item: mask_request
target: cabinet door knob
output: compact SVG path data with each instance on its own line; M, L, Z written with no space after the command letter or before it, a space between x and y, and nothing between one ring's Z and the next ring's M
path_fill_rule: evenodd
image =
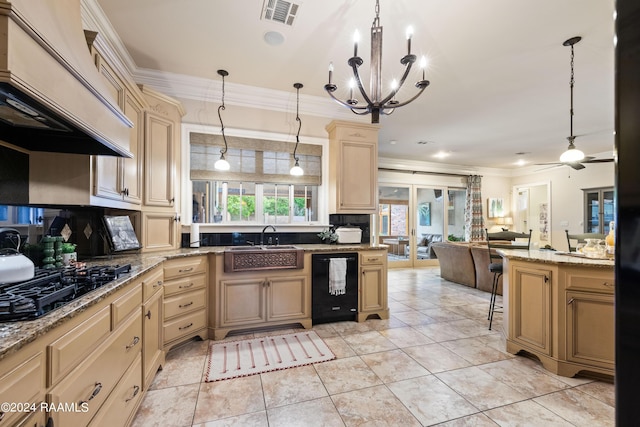
M94 389L90 395L86 400L81 400L79 403L79 405L85 404L89 401L96 397L100 392L102 388L102 384L100 382L96 382L95 385Z
M126 346L125 349L128 350L132 348L139 343L140 339L139 337L135 336L134 335L134 340L133 338L132 343Z
M147 317L150 321L151 317L151 312L149 309L145 315L145 317Z

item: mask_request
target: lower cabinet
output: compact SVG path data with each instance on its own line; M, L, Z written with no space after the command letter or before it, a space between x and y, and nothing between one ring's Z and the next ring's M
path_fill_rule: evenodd
M143 334L142 361L143 388L146 390L150 385L158 369L164 364L165 356L163 344L163 268L158 267L145 275L142 281L143 294L144 302L142 308Z
M163 327L163 340L165 349L169 348L196 336L200 336L203 340L207 339L207 279L208 264L206 255L172 259L164 262L164 298L162 311L164 320Z
M0 372L0 398L2 402L31 405L35 405L35 411L25 411L20 408L0 408L0 426L6 425L43 426L46 413L40 412L40 403L44 402L45 378L45 355L41 350L34 354L27 353L23 355L23 359L16 361L17 366L7 366L8 372Z
M358 322L363 321L372 315L376 315L381 319L389 319L387 287L387 255L386 251L367 251L359 253L360 276L359 291L359 303Z
M505 318L507 350L513 354L524 351L536 356L547 370L559 375L571 377L582 371L613 376L615 365L615 350L614 281L613 266L577 266L560 263L554 264L507 260L508 282L505 288Z
M300 324L306 328L311 328L311 310L310 267L307 262L303 269L281 270L270 270L250 272L220 273L215 282L215 294L217 302L213 324L214 339L223 339L229 331L288 324ZM223 256L219 254L216 258L216 271L223 272Z

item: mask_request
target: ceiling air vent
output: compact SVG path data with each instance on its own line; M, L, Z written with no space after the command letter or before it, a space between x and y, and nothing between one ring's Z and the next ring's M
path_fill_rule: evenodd
M299 5L288 1L280 0L265 0L263 11L263 19L277 22L291 26L293 23L298 11Z

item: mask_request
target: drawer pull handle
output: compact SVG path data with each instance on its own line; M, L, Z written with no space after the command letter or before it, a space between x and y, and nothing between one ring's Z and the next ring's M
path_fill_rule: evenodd
M145 315L145 317L147 317L150 321L151 317L151 312L149 309Z
M180 284L179 289L186 289L191 287L195 284L192 282L191 282L187 285L181 285Z
M179 308L183 308L188 307L192 305L193 305L193 301L190 302L186 304L179 305Z
M139 337L135 336L131 344L128 345L124 348L127 350L129 350L139 343L140 339Z
M83 400L79 402L79 405L82 405L87 403L94 398L99 394L102 388L102 384L98 382L99 383L95 383L95 387L93 391L87 400Z
M568 301L567 305L570 305L574 302L574 298L572 298Z
M153 287L154 289L158 287L162 286L163 283L162 280L158 280L156 284L153 285Z
M190 268L180 269L179 268L179 273L189 272L193 271L193 267L188 267Z
M189 324L183 327L179 327L179 330L184 330L189 328L194 325L192 324L194 323L189 323Z
M614 284L606 282L604 282L603 285L607 287L614 287Z
M132 388L134 389L132 396L126 399L125 398L125 402L128 402L135 398L139 392L140 391L140 387L136 385Z

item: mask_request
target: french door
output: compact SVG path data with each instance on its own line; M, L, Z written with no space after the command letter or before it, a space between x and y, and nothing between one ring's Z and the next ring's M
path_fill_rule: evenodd
M388 255L389 267L414 267L434 265L438 264L431 246L435 242L464 239L464 216L466 189L461 189L415 185L386 184L379 186L379 210L376 222L378 242L389 246Z

